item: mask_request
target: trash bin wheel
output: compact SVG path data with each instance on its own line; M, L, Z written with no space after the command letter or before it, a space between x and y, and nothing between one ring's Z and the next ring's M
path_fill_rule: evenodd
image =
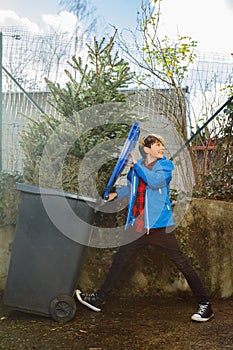
M51 316L54 320L58 322L63 323L70 321L75 316L76 310L76 304L74 300L71 296L63 294L64 295L59 295L52 300L50 304L50 312Z

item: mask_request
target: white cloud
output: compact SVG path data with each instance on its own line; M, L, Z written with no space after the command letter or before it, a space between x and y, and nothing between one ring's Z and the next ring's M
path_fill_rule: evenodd
M57 32L64 32L73 33L76 25L77 19L75 15L66 11L63 11L58 14L43 14L41 24L39 25L31 21L26 17L19 17L15 11L9 10L0 10L0 26L8 26L23 27L27 29L32 32L48 32L52 29Z
M70 32L72 33L75 29L77 21L77 17L73 14L66 11L62 11L57 15L50 14L46 14L42 15L42 19L44 24L47 29L53 28L55 31L60 32Z
M11 10L0 10L0 26L21 26L25 27L29 30L34 32L38 32L40 30L37 24L32 22L26 17L22 17L20 18L17 14L17 13Z

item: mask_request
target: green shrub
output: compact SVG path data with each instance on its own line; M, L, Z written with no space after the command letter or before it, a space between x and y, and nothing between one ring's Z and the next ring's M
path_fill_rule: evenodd
M42 114L38 121L30 121L27 127L22 134L21 145L24 152L24 168L23 173L25 182L59 189L61 184L65 191L78 193L79 189L80 171L79 164L94 147L99 148L99 154L95 153L96 159L90 159L90 163L97 162L98 158L107 159L105 166L101 166L97 175L91 173L91 167L83 176L88 178L94 183L97 177L97 189L100 195L102 194L115 163L116 156L119 152L120 146L118 142L112 149L101 149L101 143L114 139L122 140L122 144L133 122L132 107L127 107L127 95L121 90L126 88L133 78L133 73L130 72L129 64L119 57L117 52L113 51L114 43L114 35L106 45L104 38L99 44L95 39L93 47L87 45L88 55L84 63L82 58L73 57L69 64L72 71L65 70L68 80L64 88L56 83L46 80L50 91L48 102L55 108L56 115ZM70 139L75 140L66 153L65 158L63 154ZM46 160L43 164L43 171L40 175L41 159L45 156ZM111 151L111 163L104 155ZM86 194L93 193L90 184L88 186ZM100 106L106 105L103 116ZM49 150L49 154L47 157L45 149L46 145ZM53 142L53 135L57 136ZM53 176L49 173L53 169Z

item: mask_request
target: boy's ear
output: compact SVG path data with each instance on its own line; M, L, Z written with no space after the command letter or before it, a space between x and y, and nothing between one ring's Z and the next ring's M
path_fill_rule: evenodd
M146 154L150 153L150 148L145 146L144 147L144 151Z

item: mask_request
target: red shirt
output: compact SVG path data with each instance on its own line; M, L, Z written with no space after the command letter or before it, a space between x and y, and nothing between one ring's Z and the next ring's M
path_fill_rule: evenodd
M144 181L140 178L139 177L139 181L137 193L133 209L133 214L136 219L135 218L134 226L134 230L137 232L141 233L145 232L144 221L144 211L145 197L146 185ZM147 169L151 170L155 163L156 162L153 162L147 165L144 164Z

